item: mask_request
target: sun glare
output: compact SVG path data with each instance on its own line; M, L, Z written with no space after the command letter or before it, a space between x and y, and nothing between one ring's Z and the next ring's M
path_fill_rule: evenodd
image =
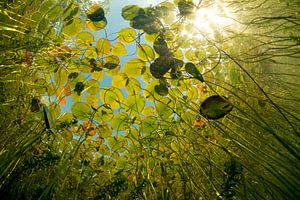
M194 32L186 31L189 32L188 37L193 36L199 39L204 39L202 38L207 37L213 39L214 39L216 33L223 35L223 36L226 35L226 27L229 27L233 22L232 18L232 14L229 9L224 2L220 0L216 0L212 1L212 0L207 1L203 0L196 0L194 1L195 5L198 5L199 9L197 9L194 19L189 21L192 25L194 28Z

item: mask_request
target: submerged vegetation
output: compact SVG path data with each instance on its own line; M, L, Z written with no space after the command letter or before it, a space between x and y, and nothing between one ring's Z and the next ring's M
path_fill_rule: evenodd
M251 0L247 1L213 0L169 0L147 7L128 5L122 8L119 20L126 20L130 24L116 33L107 33L106 28L111 19L106 16L109 11L109 1L94 4L88 1L62 0L5 0L0 3L0 92L0 193L1 199L300 199L300 173L299 169L300 95L300 2L293 0Z

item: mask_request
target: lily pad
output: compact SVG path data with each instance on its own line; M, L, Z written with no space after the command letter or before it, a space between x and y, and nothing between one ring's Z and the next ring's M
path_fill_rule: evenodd
M213 120L222 118L223 117L229 113L230 113L233 108L232 104L228 101L226 97L224 97L217 95L213 95L204 100L200 107L200 114L204 116L205 118L209 119L213 119Z
M185 67L186 72L190 74L195 78L202 82L204 82L204 80L201 73L199 71L196 66L192 63L187 63L186 62Z

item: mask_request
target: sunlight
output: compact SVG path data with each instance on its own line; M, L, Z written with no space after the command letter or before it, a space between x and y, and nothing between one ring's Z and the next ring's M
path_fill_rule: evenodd
M199 5L197 6L200 7L196 12L195 18L192 20L190 22L195 30L192 34L197 38L199 39L203 39L204 37L208 37L212 39L214 39L215 38L215 34L218 33L224 36L226 33L225 28L230 26L233 22L232 18L232 14L229 9L224 2L225 1L220 0L210 1L198 0L194 0L195 5ZM191 33L188 34L191 35Z

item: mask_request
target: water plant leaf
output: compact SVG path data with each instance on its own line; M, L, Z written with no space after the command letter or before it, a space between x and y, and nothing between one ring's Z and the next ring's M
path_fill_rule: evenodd
M185 71L190 74L195 78L202 82L204 82L204 80L202 76L202 75L194 64L189 62L190 63L186 63L185 66Z
M125 44L129 44L135 41L136 33L136 31L134 29L130 28L124 28L120 30L117 34L118 40L123 43Z
M129 76L133 77L137 77L141 75L142 74L142 70L145 66L145 62L140 59L134 58L128 61L124 64L123 72Z
M161 78L171 69L172 65L172 58L165 56L160 56L152 63L151 63L150 67L150 71L152 75L156 78Z
M144 9L136 5L128 5L122 8L122 14L121 12L122 17L126 20L131 20L137 16L142 15L146 14L145 13Z
M194 3L192 1L188 0L180 0L178 3L178 7L180 14L180 15L184 16L188 16L194 13L195 7Z
M94 40L94 36L91 33L87 32L81 32L77 34L76 41L79 46L83 48L87 48L88 47L92 44Z
M68 142L72 141L73 137L73 135L71 131L67 129L63 130L61 134L64 139Z
M94 22L96 22L104 20L105 16L105 14L103 8L100 7L94 11L90 12L92 13L87 14L87 18Z
M141 44L141 46L140 44L137 50L137 54L138 58L139 58L144 61L152 61L155 57L154 50L149 45L145 44Z
M142 112L145 106L145 100L143 96L138 94L134 95L131 95L126 98L123 103L123 108L125 111L126 112L131 115L137 115Z
M78 95L79 97L81 93L84 89L85 87L85 84L82 82L77 82L75 86L74 93L75 91Z
M163 38L159 37L154 41L153 47L156 52L161 56L166 56L170 53L169 52L168 46L166 42Z
M96 44L97 51L99 56L102 57L106 55L109 55L111 51L111 44L107 39L103 38L102 38L98 40Z
M104 104L105 105L103 105L97 109L96 113L95 111L94 119L101 123L110 121L112 119L113 115L113 110L108 106Z
M124 45L125 44L123 44L120 42L116 42L113 47L111 51L113 55L118 56L125 56L126 54L126 49Z
M103 8L97 5L93 5L87 12L86 24L88 29L96 31L104 28L107 24L107 20L105 16L105 14Z
M77 102L75 103L71 106L71 110L72 114L78 118L80 120L88 120L90 117L90 106L85 103L81 102Z
M114 87L106 86L100 92L100 100L104 103L108 105L113 109L118 109L120 107L120 103L122 102L124 98L123 94L120 89Z
M209 97L203 101L200 107L200 114L204 116L205 118L209 119L213 119L213 120L222 118L223 117L229 113L230 113L233 108L232 104L228 101L226 97L223 97L218 95L214 95Z
M166 84L158 84L160 85L156 85L154 88L156 93L160 94L158 95L164 96L168 95L168 88Z

